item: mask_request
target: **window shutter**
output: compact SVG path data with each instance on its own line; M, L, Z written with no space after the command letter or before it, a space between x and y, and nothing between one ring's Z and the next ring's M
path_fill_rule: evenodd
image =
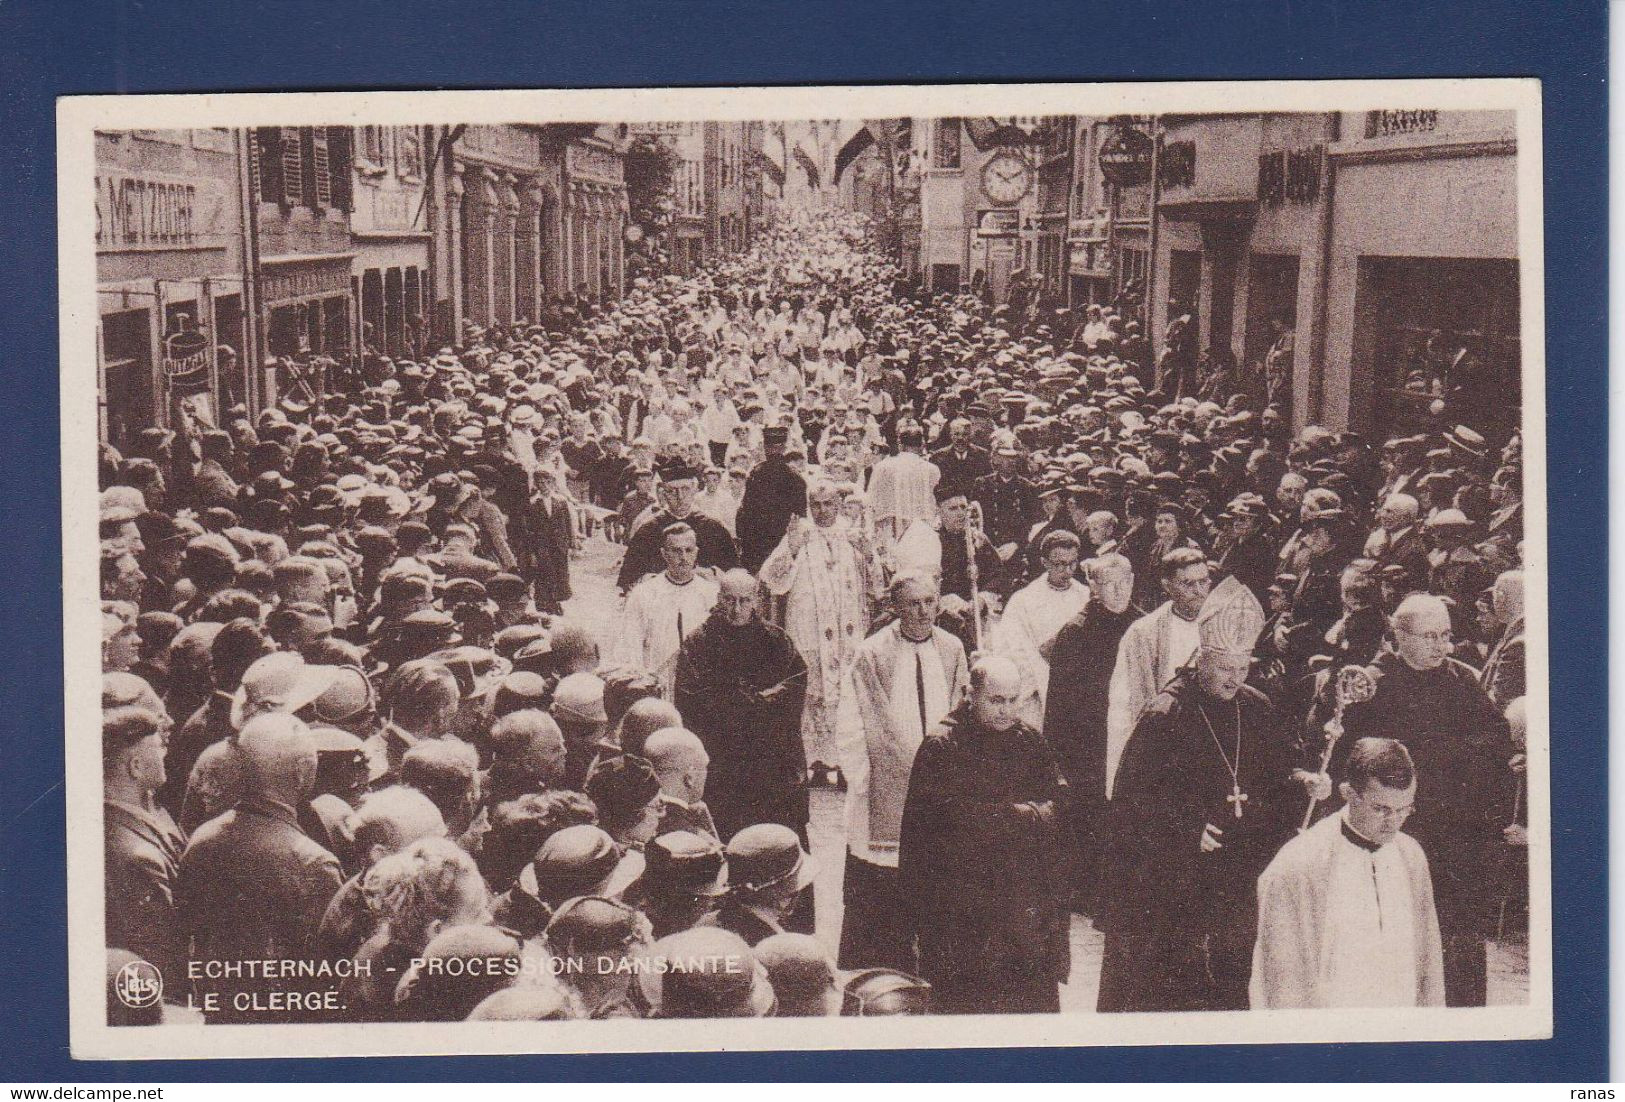
M302 127L297 131L301 144L303 179L301 202L315 210L320 210L320 203L317 197L317 179L314 144L314 128Z
M328 153L331 177L332 204L337 210L348 211L352 210L353 132L349 127L330 127L327 131Z
M256 193L261 201L280 204L285 203L285 194L282 152L282 134L279 127L264 127L253 130L253 140L250 145L250 171L256 186Z
M328 133L326 128L318 127L312 129L312 145L313 207L333 206L329 154Z
M305 203L305 168L300 128L282 127L280 131L282 182L282 201L287 205L296 206Z

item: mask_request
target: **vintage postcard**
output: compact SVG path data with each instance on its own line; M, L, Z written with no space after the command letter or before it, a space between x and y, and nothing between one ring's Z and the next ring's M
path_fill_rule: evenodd
M1553 1028L1549 762L1540 86L1530 79L80 97L59 104L61 312L72 1050L83 1058L1539 1039Z

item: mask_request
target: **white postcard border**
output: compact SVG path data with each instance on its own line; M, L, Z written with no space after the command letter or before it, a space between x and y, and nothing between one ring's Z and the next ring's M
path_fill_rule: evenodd
M1540 85L1534 78L1488 79L1047 84L242 94L63 97L58 104L58 165L64 622L70 1044L74 1059L131 1059L1058 1046L1255 1044L1538 1039L1553 1033L1549 753L1543 205ZM925 116L1347 111L1415 107L1419 101L1440 109L1516 110L1525 485L1528 712L1530 903L1528 1006L1458 1009L1000 1016L510 1023L211 1025L138 1028L106 1026L102 817L97 686L101 675L97 521L96 268L93 179L95 131L264 125L733 120Z

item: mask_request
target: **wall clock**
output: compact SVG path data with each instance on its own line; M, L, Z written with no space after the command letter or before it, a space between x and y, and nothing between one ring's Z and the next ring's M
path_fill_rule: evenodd
M985 163L982 170L981 184L984 192L991 201L1000 204L1015 204L1027 195L1032 185L1032 174L1030 166L1024 157L1012 152L1001 152Z

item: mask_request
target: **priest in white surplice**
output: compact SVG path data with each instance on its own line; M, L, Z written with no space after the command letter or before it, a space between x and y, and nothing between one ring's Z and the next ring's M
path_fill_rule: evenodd
M1159 564L1163 591L1170 599L1129 626L1120 643L1108 693L1105 795L1111 797L1118 764L1141 713L1153 701L1176 672L1195 654L1199 641L1197 618L1211 589L1210 568L1201 551L1192 548L1178 548L1164 556Z
M802 724L802 739L809 767L829 768L836 764L834 725L842 678L868 632L868 601L874 579L880 576L865 536L841 518L841 494L833 483L819 479L808 488L809 518L794 518L781 541L764 563L759 577L773 595L786 597L785 628L809 669Z
M1404 745L1393 739L1363 738L1350 750L1346 780L1340 787L1346 807L1285 844L1260 877L1258 889L1259 920L1250 987L1250 1006L1255 1009L1346 1007L1354 1009L1445 1005L1442 947L1427 859L1419 843L1400 831L1414 803L1417 781L1414 766Z
M873 467L867 491L867 501L881 552L889 552L915 520L932 521L937 515L935 489L941 478L940 468L924 456L924 432L917 423L909 422L898 426L898 454L884 458Z
M718 598L719 582L709 572L700 573L696 570L698 543L694 529L684 521L670 523L662 532L661 555L667 569L644 578L631 591L624 606L621 629L611 649L613 663L649 671L659 681L663 698L672 699L677 658L682 640L699 628L709 615Z
M1075 573L1081 545L1078 535L1060 529L1044 536L1039 553L1046 572L1010 597L1001 618L992 633L992 650L1013 660L1022 673L1021 719L1037 730L1043 730L1044 709L1049 680L1048 648L1061 628L1083 609L1090 597L1090 588L1078 581Z
M848 781L845 826L846 847L839 966L848 969L888 967L912 972L916 967L909 901L899 896L898 868L902 815L915 755L924 739L969 692L968 666L963 645L955 636L935 625L939 602L937 579L919 572L904 572L892 579L889 599L898 618L862 642L845 678L837 719L839 763Z

